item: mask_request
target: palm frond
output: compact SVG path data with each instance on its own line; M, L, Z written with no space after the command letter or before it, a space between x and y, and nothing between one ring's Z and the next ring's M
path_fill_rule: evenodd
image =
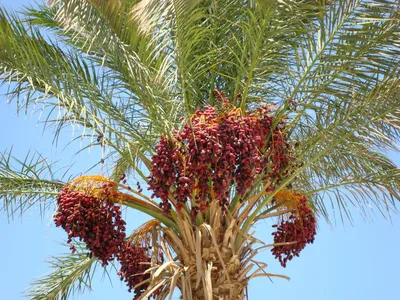
M369 93L363 94L353 93L353 101L344 112L342 107L340 113L332 108L333 113L325 116L320 116L310 128L303 131L308 135L300 135L301 144L298 150L299 163L305 162L308 166L305 172L301 177L303 182L309 182L304 186L310 190L314 190L313 186L326 187L338 184L362 180L364 189L358 189L352 196L360 205L360 209L369 205L368 199L374 203L379 208L381 204L386 207L386 212L390 214L390 209L395 207L395 203L390 197L398 198L398 192L400 187L398 183L398 167L387 158L384 152L388 150L398 151L396 143L400 137L400 132L398 127L400 98L398 94L398 86L400 78L397 73L390 76L374 86ZM322 203L318 201L322 211L327 211ZM339 204L343 206L344 201ZM375 201L370 199L380 199Z
M75 247L77 251L73 254L69 253L58 257L52 257L52 260L48 262L52 270L50 273L37 280L32 283L29 289L26 293L27 297L32 300L43 300L56 299L64 300L68 299L72 296L81 295L84 291L92 289L92 280L98 266L98 262L96 258L90 258L87 252L85 252L84 245L80 244L76 244ZM104 272L108 272L106 268Z
M398 210L396 208L397 201L400 201L399 188L399 182L400 170L395 164L379 153L372 151L368 151L359 144L359 149L350 151L346 148L332 155L326 156L323 163L319 163L320 171L308 170L301 175L299 181L308 184L301 187L304 190L308 191L307 195L313 196L319 211L327 218L330 216L330 210L326 204L330 199L331 205L339 214L343 222L343 216L347 216L351 220L352 211L356 211L368 219L376 208L384 217L389 217ZM340 162L338 159L339 155L343 156ZM356 151L359 156L355 157L354 153ZM307 179L303 179L307 176L311 176Z
M124 148L117 156L114 163L113 167L112 174L109 178L115 181L119 181L122 175L130 173L130 171L134 170L138 173L142 180L147 181L147 178L142 171L145 168L139 163L143 160L146 167L150 169L150 160L144 159L140 159L140 155L138 150L134 150L128 147Z
M42 215L48 208L54 208L54 200L63 185L63 181L55 180L51 168L52 165L41 155L28 153L24 160L19 160L12 156L11 150L8 152L0 153L0 190L1 210L6 212L9 218L13 218L17 214L21 215L28 209L32 207L38 208Z
M166 1L159 5L157 1L143 1L134 6L133 13L142 31L152 37L153 41L160 50L165 49L170 56L169 61L165 61L164 66L161 71L170 75L179 87L182 99L191 113L194 108L202 107L205 103L213 104L212 90L220 88L229 96L231 101L239 105L235 96L239 93L244 93L242 104L256 102L262 95L266 99L271 99L273 78L285 70L283 57L286 57L293 39L306 29L301 25L301 21L308 16L314 7L293 1L253 1L227 0L225 1Z
M109 68L108 77L115 82L119 82L130 96L132 101L138 105L142 111L139 115L150 120L158 131L167 133L172 130L171 123L178 118L171 119L170 113L177 111L175 105L169 100L167 87L163 84L164 80L154 80L154 69L158 67L164 55L159 51L157 57L152 50L151 45L146 37L141 37L135 28L128 10L132 3L118 4L114 1L109 5L104 5L103 1L70 0L66 1L56 1L57 12L54 18L69 38L68 39L75 47L88 54L87 59L96 62L100 65Z
M382 122L387 122L389 132L398 140L399 134L397 127L399 112L399 98L398 89L400 78L396 70L389 76L378 83L368 92L364 94L355 93L346 110L334 113L335 122L322 123L316 122L312 119L313 126L305 127L308 135L302 135L300 139L301 142L295 152L296 161L291 172L268 197L261 201L260 205L253 211L243 227L244 233L248 231L253 221L272 199L274 195L289 184L297 181L300 187L313 190L313 185L316 183L326 187L339 182L346 182L351 176L369 178L368 182L362 182L362 189L356 189L357 183L350 190L355 193L346 194L346 189L336 189L335 198L331 198L332 204L339 212L341 217L351 218L347 201L354 196L361 211L366 207L370 207L371 196L378 200L374 201L378 209L390 216L390 212L396 209L396 202L392 199L398 198L400 187L397 178L399 168L392 163L382 152L388 139L383 132L377 137L374 127ZM328 210L325 205L326 199L320 195L315 198L320 212L327 218L329 218ZM390 172L393 176L388 177L386 172ZM368 140L376 141L371 145ZM317 115L322 118L330 116ZM373 167L371 171L367 170L368 167ZM370 115L365 118L366 113ZM393 143L388 143L393 147Z
M356 0L333 2L321 16L316 24L309 25L308 33L299 38L293 53L296 58L290 68L290 81L286 81L288 88L285 99L293 99L303 106L291 123L297 127L303 120L299 120L302 116L315 114L324 115L325 108L331 108L327 103L334 103L340 107L348 96L349 90L353 93L368 93L379 82L384 78L395 75L393 71L398 64L398 59L400 52L397 33L400 26L398 9L393 9L400 5L399 1L372 1L368 3ZM334 111L325 111L330 114Z
M17 16L7 15L3 10L0 14L1 23L0 34L0 42L2 46L0 53L1 83L12 82L8 94L10 98L17 98L20 109L27 109L32 106L41 105L40 109L48 113L45 122L56 126L56 137L65 126L74 125L80 126L83 136L88 131L93 140L101 136L102 145L111 147L118 151L127 144L131 143L130 147L134 148L136 144L131 142L132 138L140 143L142 148L148 151L152 147L154 135L146 134L152 126L141 108L132 103L132 96L125 97L125 92L118 89L118 84L107 80L107 72L103 72L94 65L82 58L72 51L62 49L60 45L50 42L37 30L27 30Z

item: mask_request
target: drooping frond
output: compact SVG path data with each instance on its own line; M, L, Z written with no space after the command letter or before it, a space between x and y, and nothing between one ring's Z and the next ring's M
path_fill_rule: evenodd
M348 93L352 100L344 106L335 102L327 104L320 110L327 109L327 113L320 115L310 122L310 124L294 130L293 134L300 144L296 151L299 164L303 164L304 172L301 177L305 189L310 191L328 188L333 185L335 189L336 209L343 214L350 214L344 203L352 203L344 199L350 196L355 200L360 211L369 206L370 200L379 210L389 212L395 206L394 198L399 199L399 169L384 153L389 150L398 151L396 143L400 137L400 133L398 125L400 114L400 99L397 86L400 82L400 74L396 71L376 83L371 83L365 87L365 92L352 92L349 88ZM347 186L349 182L355 182L350 194L340 188L342 184ZM321 211L326 212L325 206L318 200Z
M400 169L395 164L382 154L373 150L368 149L359 141L353 141L356 143L344 143L343 147L333 150L322 159L317 160L312 167L308 168L301 176L300 182L304 183L303 189L309 191L307 195L313 195L320 211L327 217L330 211L327 207L332 206L336 212L338 212L342 219L345 216L351 220L351 212L355 210L367 218L377 209L384 217L390 217L396 210L396 204L400 199L399 189ZM325 205L330 199L331 205Z
M57 11L54 19L64 31L65 35L70 36L70 42L82 51L88 54L87 59L94 61L110 69L108 78L120 83L124 90L131 96L131 100L142 110L136 113L144 119L149 119L159 132L167 132L172 129L171 125L176 119L177 110L176 103L169 98L170 87L165 85L165 78L154 80L156 72L165 56L164 52L159 50L155 52L147 37L140 36L130 14L130 8L135 2L99 1L71 0L66 1L56 1Z
M334 1L326 7L315 21L306 24L307 32L297 38L292 51L288 53L288 71L283 81L274 88L283 92L278 115L288 116L288 126L286 130L292 141L298 145L294 152L297 162L293 175L281 187L292 181L304 190L312 194L330 189L333 194L319 194L314 196L320 212L327 217L328 210L325 204L329 197L335 210L342 216L350 217L350 206L355 206L362 214L367 215L365 209L370 207L370 203L388 216L394 207L399 190L398 180L399 168L387 158L387 151L397 151L399 138L400 99L398 86L400 78L398 70L400 53L398 32L400 27L399 16L399 2L383 1Z
M64 183L55 179L51 169L51 165L44 157L39 154L32 154L28 153L24 160L19 160L12 156L12 151L0 153L0 208L7 213L8 217L11 218L15 215L22 214L28 209L32 207L39 209L41 213L54 205L53 201Z
M140 155L143 150L139 148L141 147L131 149L129 146L127 146L115 156L110 155L114 162L112 167L111 174L110 178L115 181L119 181L123 174L128 174L134 170L138 173L140 178L145 181L147 181L147 177L145 175L142 171L143 167L151 168L150 160Z
M92 280L98 264L97 258L91 258L85 251L84 245L76 244L75 247L78 250L73 254L66 254L62 256L54 257L48 262L52 271L48 274L39 279L35 280L30 287L26 294L31 300L66 300L73 296L81 295L84 291L92 289ZM103 271L108 273L107 268Z
M0 34L0 42L2 46L0 51L1 83L11 82L8 94L10 98L17 98L20 109L26 109L37 106L47 114L46 122L55 126L57 137L64 126L79 125L78 129L82 129L82 134L98 140L101 146L113 148L117 152L125 147L131 148L136 152L139 146L143 149L140 153L151 150L156 135L148 133L153 129L152 123L142 108L137 106L132 100L134 96L125 97L126 93L117 83L110 80L107 72L102 72L99 67L81 57L74 51L65 49L60 45L48 41L38 30L25 28L24 24L15 16L9 16L3 10L0 14L1 23Z
M309 191L310 195L332 189L336 197L323 197L324 193L314 196L318 209L325 217L329 219L329 211L326 206L327 200L332 200L331 204L341 217L351 218L350 202L363 215L368 216L364 209L372 207L371 203L388 217L397 208L395 199L399 200L399 168L385 156L384 151L388 149L396 149L394 141L399 140L398 123L400 100L398 93L398 86L400 82L400 77L395 74L377 83L368 93L362 94L358 93L352 94L352 101L346 106L346 110L339 113L339 108L331 114L320 115L314 120L310 119L314 126L300 128L305 134L298 137L298 145L294 152L296 162L293 168L293 173L284 180L280 185L253 213L254 218L272 198L277 192L292 182L303 190ZM375 129L384 124L384 129ZM297 136L295 131L292 136Z

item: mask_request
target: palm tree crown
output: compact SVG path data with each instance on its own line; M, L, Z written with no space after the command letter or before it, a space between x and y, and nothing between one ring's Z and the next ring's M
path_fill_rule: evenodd
M28 7L19 15L0 8L0 82L9 85L7 98L18 103L19 110L39 106L47 113L46 123L56 127L55 139L67 128L75 126L87 144L84 149L97 145L105 150L100 164L107 164L112 171L108 178L100 176L85 176L69 181L51 176L53 165L39 156L18 161L9 151L0 155L0 196L4 211L11 215L18 209L26 210L33 205L57 206L56 224L68 231L73 254L57 261L57 271L33 284L30 296L34 299L53 299L69 296L76 283L87 279L94 262L98 259L106 266L115 256L121 263L120 276L138 296L145 298L152 295L159 300L171 296L175 287L180 289L184 299L243 299L248 280L257 276L274 276L264 271L266 265L255 267L253 258L261 248L269 247L283 265L314 239L316 217L324 217L329 221L330 205L349 221L354 207L367 218L372 206L386 216L396 211L396 201L400 199L400 170L387 156L388 151L398 151L400 115L400 2L396 0L164 0L53 0L49 4ZM154 219L126 236L118 204L125 205L149 215ZM277 216L278 222L273 245L267 245L251 236L251 228L258 220ZM91 228L100 219L109 225L102 242L112 236L120 241L98 244ZM98 215L77 229L68 216L81 216L83 208ZM133 173L154 192L154 200L128 180ZM128 264L136 259L147 260L147 266L138 263L132 272ZM222 157L230 146L232 162L224 164ZM201 142L213 155L202 157L199 148ZM143 268L140 279L133 280L129 274ZM204 140L210 137L210 144L219 144L223 150L213 149ZM63 277L63 270L75 269L74 276ZM287 239L301 230L303 239ZM237 150L229 138L238 134ZM85 242L92 256L86 257ZM107 220L106 208L114 218Z

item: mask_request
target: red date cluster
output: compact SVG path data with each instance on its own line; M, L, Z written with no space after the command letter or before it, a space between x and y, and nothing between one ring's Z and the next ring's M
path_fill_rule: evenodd
M151 254L148 247L137 246L126 240L122 245L120 250L118 254L118 259L121 265L121 268L118 274L122 280L126 282L130 292L134 291L135 296L134 299L138 299L141 294L147 289L149 285L150 273L143 273L150 267L151 263ZM160 254L158 263L163 263L163 258ZM154 297L157 295L157 291L151 295ZM135 286L143 282L140 286L136 287Z
M152 169L149 178L149 189L153 191L153 195L161 199L160 205L167 214L171 207L168 198L171 193L177 203L177 210L181 209L189 199L195 200L195 204L192 208L192 213L204 212L212 200L218 200L222 206L229 205L231 189L234 185L238 194L242 196L253 187L256 176L263 173L265 180L280 180L285 174L292 159L289 146L283 133L284 121L275 124L270 107L261 107L254 112L243 115L239 109L232 109L228 112L218 113L217 109L207 105L203 110L198 110L186 124L170 138L162 136L156 148L156 153L152 158ZM222 93L218 91L215 95L219 101L225 103Z
M156 196L161 199L162 203L160 204L166 211L170 209L170 204L168 201L168 194L170 186L173 186L175 182L175 175L177 171L176 165L172 158L176 156L175 146L173 142L169 139L161 136L159 143L155 148L156 148L157 155L153 155L152 162L153 166L151 176L149 183L150 187L153 191ZM179 162L179 159L175 159L175 162Z
M282 266L285 267L287 262L293 259L294 256L298 257L300 252L305 248L306 244L313 243L316 233L316 219L313 212L308 205L306 196L299 197L299 202L295 214L290 215L289 219L281 222L280 226L274 225L278 229L271 234L274 236L274 243L293 243L286 245L272 247L272 253L279 261Z
M78 238L86 243L86 245L93 255L101 261L103 266L107 265L116 255L125 237L125 222L121 217L121 210L119 206L114 204L112 201L99 199L81 192L72 191L68 188L64 188L57 197L58 210L54 218L57 227L61 226L68 233L68 238L67 242L70 244L73 238ZM75 248L71 245L71 250L75 253Z

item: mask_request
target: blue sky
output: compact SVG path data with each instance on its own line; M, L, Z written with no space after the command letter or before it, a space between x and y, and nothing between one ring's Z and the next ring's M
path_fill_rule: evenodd
M284 274L292 278L290 282L275 278L273 283L264 278L255 279L250 285L249 300L262 300L266 299L285 300L293 299L302 300L359 300L399 299L398 274L400 263L397 253L400 246L400 215L393 215L391 222L376 214L373 224L365 221L354 212L354 226L347 224L343 225L338 221L332 229L321 219L315 243L306 247L300 257L289 263L287 269L282 269L267 250L257 258L269 264L267 272ZM41 219L38 210L31 210L20 219L9 222L4 214L0 214L0 232L1 240L0 255L3 259L3 265L0 271L0 298L5 300L22 299L22 293L33 279L39 277L49 271L46 261L52 256L69 250L59 245L66 238L64 232L53 226L50 212ZM43 128L38 119L38 114L17 116L15 104L7 105L5 96L0 96L0 151L13 147L13 154L23 159L29 150L38 151L51 161L58 161L60 167L73 164L71 173L77 174L83 171L92 163L100 159L99 150L84 151L81 155L73 156L80 144L76 143L64 149L64 147L72 138L72 132L66 132L61 138L58 147L52 144L52 129L43 132ZM107 279L103 280L100 273L94 286L94 291L74 298L99 300L112 299L132 299L132 294L127 293L124 284L120 283L115 274L112 287ZM271 241L270 224L261 224L256 227L258 236L267 242ZM133 211L126 216L129 226L133 228L144 221L143 216ZM16 9L29 2L19 0L0 0L0 4ZM399 164L400 157L393 155L392 158ZM0 95L6 91L2 87Z

